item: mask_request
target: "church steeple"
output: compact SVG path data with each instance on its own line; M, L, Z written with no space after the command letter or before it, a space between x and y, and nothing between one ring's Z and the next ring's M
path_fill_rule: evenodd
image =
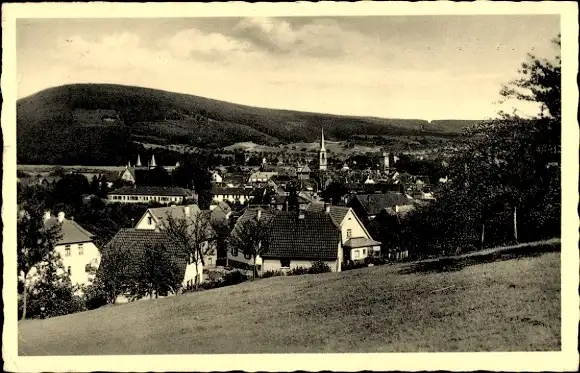
M156 164L154 155L152 155L150 166L151 168L155 168L157 166Z
M137 161L135 166L137 167L141 167L142 165L140 158L140 156L138 153Z
M324 140L324 133L322 128L321 139L321 144L319 152L319 170L324 171L327 169L327 161L325 145Z

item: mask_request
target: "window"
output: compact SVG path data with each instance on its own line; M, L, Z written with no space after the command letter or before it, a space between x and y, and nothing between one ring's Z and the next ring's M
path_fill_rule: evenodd
M238 249L236 248L232 248L231 252L234 257L238 256Z
M359 250L354 250L353 253L353 259L357 259L360 257L360 253Z
M365 248L362 249L362 254L365 255L367 254L367 249Z
M83 255L84 253L84 248L82 243L81 242L78 246L78 253L79 255Z
M352 234L352 229L347 229L347 233L346 234L347 238L351 238Z
M71 273L71 268L69 265L67 268L67 273L70 277L71 275L72 271Z
M286 259L282 259L281 261L280 259L281 267L284 268L290 268L290 260Z
M250 259L252 258L251 254L248 254L244 253L244 258L249 260Z
M71 249L70 245L66 245L65 248L65 256L71 256Z
M152 225L152 217L150 216L148 216L148 225Z
M208 265L212 265L212 258L210 258L212 257L208 258Z

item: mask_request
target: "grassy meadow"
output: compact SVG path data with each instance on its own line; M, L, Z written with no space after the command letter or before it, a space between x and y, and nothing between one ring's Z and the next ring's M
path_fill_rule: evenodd
M26 320L19 323L19 355L172 354L338 352L427 352L560 350L560 252L536 252L532 255L515 255L478 261L472 256L466 261L456 258L453 266L442 271L437 266L414 263L379 266L337 273L270 278L233 286L155 300L146 300L43 320Z

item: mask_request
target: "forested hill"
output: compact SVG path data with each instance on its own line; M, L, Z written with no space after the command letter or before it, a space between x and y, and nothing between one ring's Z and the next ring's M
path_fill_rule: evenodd
M322 127L329 139L342 140L358 134L399 136L410 135L430 135L446 137L458 135L464 127L476 121L432 121L405 119L388 119L369 117L354 117L251 107L195 96L137 87L105 84L77 84L50 88L17 101L18 163L69 164L109 164L123 158L131 149L131 141L137 141L161 144L172 143L186 143L201 147L220 147L243 141L251 141L264 144L286 143L317 140Z

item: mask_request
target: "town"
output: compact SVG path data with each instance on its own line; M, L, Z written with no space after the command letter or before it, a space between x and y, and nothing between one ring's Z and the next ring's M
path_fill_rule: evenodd
M457 66L414 38L415 48L399 46L401 62L392 63L390 49L378 58L366 56L378 46L375 30L390 38L394 26L381 20L305 19L257 19L187 20L201 29L167 30L160 20L144 20L140 30L161 30L174 39L157 39L150 31L142 39L128 32L96 42L79 29L79 35L42 52L52 57L70 51L69 60L96 66L109 84L73 76L57 84L30 82L17 101L16 196L19 354L24 356L55 355L494 351L560 350L561 346L561 134L562 128L559 24L548 18L541 33L531 20L527 27L541 34L520 45L507 31L500 36L511 52L474 37L472 44L482 62L492 54L499 62L448 74ZM400 26L410 31L428 25L447 44L446 22L428 17L430 21L402 20ZM150 57L115 63L107 55L93 56L117 43L111 55L121 56L131 49L139 56L158 48ZM473 62L460 39L448 52L466 66ZM481 32L468 18L457 16L456 35ZM494 94L518 108L508 113L487 102ZM195 63L223 66L204 80L205 70L185 67ZM167 63L150 75L148 66L132 67L142 59ZM32 21L23 25L23 35L38 35L41 26ZM486 83L472 71L489 68L494 80ZM23 37L25 50L36 51L32 36ZM94 19L95 27L108 36L108 24ZM277 39L278 47L263 46L288 31L293 37ZM332 49L329 41L342 32L353 37L337 41ZM66 62L62 71L75 70L76 62ZM136 70L143 84L127 79ZM248 70L249 79L229 72ZM203 52L187 49L206 45L213 45ZM352 62L359 59L370 67L361 68ZM276 68L260 65L269 58ZM463 88L475 86L485 94ZM406 63L419 71L402 69ZM529 50L547 55L526 55Z
M44 220L49 224L62 223L62 236L54 249L63 256L63 267L71 278L72 284L80 289L91 284L101 259L101 250L118 244L132 250L133 255L147 250L147 246L158 240L162 244L165 239L159 232L170 215L189 221L204 220L209 229L216 224L224 227L226 234L220 242L216 233L208 234L204 232L198 237L192 234L191 240L205 239L204 259L194 269L186 268L180 283L184 288L202 284L215 276L216 269L232 268L255 271L262 276L266 273L308 269L317 262L324 262L332 272L368 264L381 258L381 242L374 239L383 235L371 222L403 215L418 206L428 204L449 179L443 176L444 167L418 157L398 156L386 151L336 159L327 153L324 133L321 132L317 160L305 156L296 160L282 156L263 156L258 165L250 166L253 155L244 153L243 165L220 166L202 171L210 181L210 190L196 191L193 178L180 186L175 185L181 170L179 162L170 166L158 165L154 153L145 165L139 154L118 170L84 172L86 167L63 168L58 166L43 174L20 169L18 180L23 192L41 189L46 192L67 190L66 195L71 197L71 185L84 205L132 204L131 215L121 217L131 224L119 224L119 231L100 231L100 237L86 230L89 226L82 227L82 218L71 216L71 206L64 205L61 211L44 211ZM265 253L253 255L243 251L241 243L239 248L226 246L227 234L235 234L247 220L258 220L263 212L263 219L272 219L279 232L270 232L274 236L279 236L296 224L308 225L314 229L300 228L290 240L269 242L271 246ZM408 251L392 245L383 255L390 259L401 260L408 257ZM397 170L400 157L406 157L406 168L412 172L429 170L431 176ZM319 233L327 220L330 233L327 243L320 240ZM297 247L299 242L316 242L314 246L295 250L284 246ZM199 192L210 196L200 201ZM115 294L126 300L125 294ZM432 184L429 176L437 178Z

